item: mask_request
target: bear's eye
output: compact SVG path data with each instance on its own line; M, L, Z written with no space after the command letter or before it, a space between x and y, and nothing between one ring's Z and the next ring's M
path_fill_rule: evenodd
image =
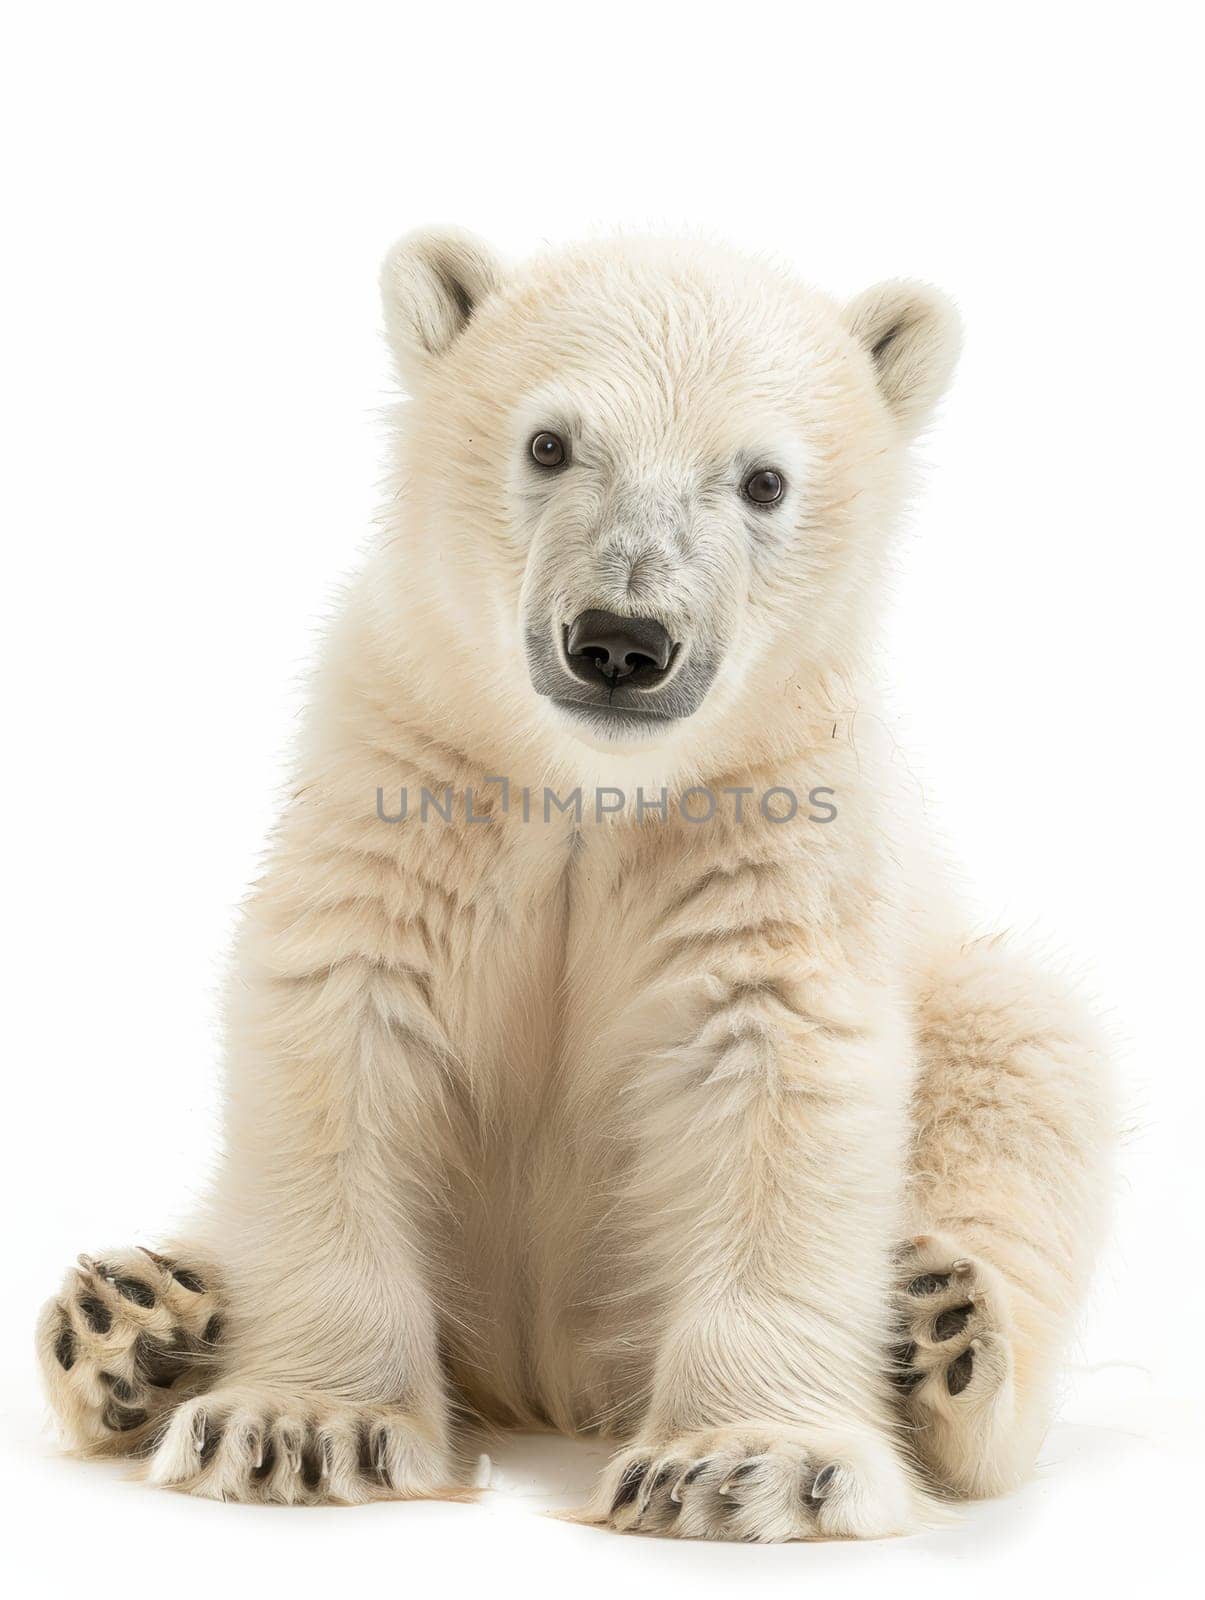
M562 465L567 458L567 451L564 441L557 434L547 431L540 431L531 441L530 450L533 460L542 467L551 468Z
M746 478L742 486L743 492L747 498L759 505L769 505L778 501L782 496L785 487L782 477L776 470L762 468L754 471Z

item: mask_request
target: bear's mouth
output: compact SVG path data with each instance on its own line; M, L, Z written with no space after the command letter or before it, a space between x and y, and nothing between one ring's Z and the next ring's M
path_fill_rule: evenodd
M657 712L643 707L616 704L610 701L599 702L574 699L556 695L548 695L550 703L571 715L579 717L598 726L617 728L624 726L655 728L679 720L676 716Z

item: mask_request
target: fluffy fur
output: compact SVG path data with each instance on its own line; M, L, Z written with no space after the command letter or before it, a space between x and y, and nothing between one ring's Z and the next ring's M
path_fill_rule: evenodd
M382 273L387 327L408 400L393 429L395 481L376 546L333 632L318 676L293 797L246 911L231 991L224 1165L205 1216L161 1252L84 1257L42 1314L38 1350L63 1433L79 1448L144 1456L151 1480L225 1498L313 1503L441 1493L457 1480L452 1414L474 1412L501 1424L603 1430L620 1443L585 1518L676 1535L747 1539L887 1535L913 1527L932 1494L982 1495L1014 1485L1032 1464L1102 1221L1112 1139L1112 1100L1093 1025L1074 996L1001 939L973 939L876 724L873 658L887 544L908 486L908 448L946 385L957 354L957 317L927 286L886 283L842 308L773 269L697 243L633 239L590 245L510 270L471 237L446 229L403 240ZM695 714L633 732L583 720L536 693L527 663L590 607L656 618L716 671ZM832 791L833 820L772 822L755 799L771 787ZM533 467L527 442L543 428L571 441L572 460L557 473ZM741 476L760 464L786 478L780 504L750 505ZM692 785L722 796L711 822L688 824L675 802ZM452 822L417 814L422 789L458 796ZM543 788L585 794L583 816L542 807ZM624 791L624 810L595 816L597 785ZM666 789L666 816L633 809Z

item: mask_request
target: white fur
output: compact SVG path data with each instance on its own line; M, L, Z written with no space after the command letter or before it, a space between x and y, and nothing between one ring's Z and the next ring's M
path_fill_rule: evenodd
M1003 940L973 940L876 729L874 651L887 542L909 484L908 447L946 385L958 350L956 314L927 286L884 284L843 309L776 270L691 241L630 239L588 246L507 271L479 241L445 229L404 240L383 269L387 329L410 401L397 412L393 484L377 545L326 647L290 803L244 921L230 1001L225 1163L206 1216L158 1262L119 1253L87 1263L43 1313L38 1348L64 1431L80 1447L151 1452L150 1477L223 1497L292 1502L430 1493L455 1482L453 1406L505 1423L605 1430L622 1441L587 1518L706 1537L875 1536L914 1526L930 1490L977 1495L1016 1483L1032 1462L1101 1225L1113 1131L1107 1072L1080 1003ZM590 733L532 689L523 639L592 606L660 617L676 638L721 640L723 662L700 708L649 738ZM833 790L836 820L774 825L753 803L696 827L672 810L687 787ZM630 801L620 816L520 815L517 795L620 788ZM418 820L422 787L473 791L486 824ZM741 473L758 463L782 471L788 490L771 511L741 497ZM541 475L526 444L543 427L573 439L571 467ZM177 1378L155 1388L145 1366L177 1328ZM630 800L666 787L670 818L637 820ZM412 797L407 822L378 820L376 790ZM115 1375L130 1403L113 1412Z

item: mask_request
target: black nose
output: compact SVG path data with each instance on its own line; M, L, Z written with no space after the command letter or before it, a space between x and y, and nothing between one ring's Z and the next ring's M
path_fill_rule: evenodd
M653 619L624 617L607 611L589 610L580 614L566 632L566 651L569 667L580 681L596 684L600 675L610 685L625 682L633 686L650 687L664 677L674 648L665 627Z

